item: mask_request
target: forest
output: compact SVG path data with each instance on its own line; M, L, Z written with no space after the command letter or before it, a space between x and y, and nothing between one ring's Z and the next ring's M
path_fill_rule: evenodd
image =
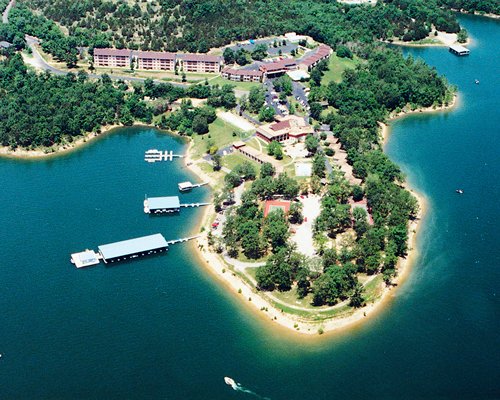
M454 14L440 7L445 0L382 0L373 7L362 7L318 0L299 1L259 0L250 2L207 0L166 0L158 1L116 2L108 0L20 0L13 15L13 24L20 28L28 28L28 33L59 42L61 50L49 49L59 56L68 51L68 46L110 47L150 50L205 52L214 47L219 47L235 40L244 40L292 31L309 35L321 42L327 43L335 49L337 45L359 42L368 43L378 39L388 39L394 37L407 40L417 40L431 31L431 27L449 32L458 32L460 28ZM55 33L51 23L42 21L43 16L61 25L70 36L66 43Z
M48 73L40 74L28 70L19 54L15 54L0 62L0 143L4 146L33 148L39 146L48 146L65 141L71 142L74 137L86 132L97 131L104 125L119 123L129 125L137 120L149 123L152 117L152 111L143 100L143 93L128 92L128 86L122 82L113 83L105 74L100 80L90 80L84 72L62 76L56 76Z

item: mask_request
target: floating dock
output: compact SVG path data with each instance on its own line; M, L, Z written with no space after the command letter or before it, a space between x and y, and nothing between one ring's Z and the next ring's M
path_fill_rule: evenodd
M169 196L165 197L156 197L146 198L144 201L144 212L148 214L152 214L171 213L179 212L181 207L180 202L178 196Z
M186 242L199 237L199 235L167 241L161 233L141 237L122 241L98 246L98 254L92 250L86 250L82 252L71 254L71 261L77 268L81 268L99 264L101 259L106 263L112 263L127 260L159 253L166 252L169 246L174 244Z
M92 250L86 249L85 251L77 253L71 254L71 262L78 268L88 267L89 266L99 264L101 257L100 255L96 253Z
M470 50L460 45L452 45L449 47L449 51L454 54L460 56L470 55Z
M186 182L182 182L178 184L179 191L184 192L192 190L194 188L200 187L208 184L208 182L206 182L195 184L190 183L192 182L187 181Z
M144 212L147 214L153 214L174 213L179 212L181 208L192 208L210 205L212 203L205 202L193 203L189 203L181 204L178 196L169 196L165 197L156 197L146 198L144 201Z
M163 161L173 161L174 158L183 158L184 156L185 155L174 154L173 151L162 151L155 149L150 149L145 152L145 161L151 163Z

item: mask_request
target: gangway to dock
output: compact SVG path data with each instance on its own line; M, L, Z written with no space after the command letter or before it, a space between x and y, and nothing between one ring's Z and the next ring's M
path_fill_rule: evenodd
M208 184L210 182L204 182L196 184L191 183L190 181L185 181L187 182L182 182L178 184L179 191L184 192L189 191L195 188L203 186Z
M166 242L170 245L172 245L185 242L199 238L202 235L194 235L196 236L187 237L174 240L168 241Z
M211 204L212 203L206 202L202 203L192 203L180 204L180 207L183 208L196 207L207 206Z
M145 152L145 156L144 157L145 161L151 163L163 161L173 161L174 158L181 158L185 157L184 155L176 154L173 153L173 151L162 151L155 149L150 149Z

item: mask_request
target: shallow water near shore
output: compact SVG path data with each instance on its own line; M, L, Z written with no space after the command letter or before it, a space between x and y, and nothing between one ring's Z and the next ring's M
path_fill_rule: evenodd
M259 320L202 269L191 244L173 245L167 254L108 267L103 265L77 271L69 261L69 254L101 244L159 232L169 240L191 234L203 210L188 209L175 216L149 217L142 211L143 196L177 195L177 182L196 179L179 161L148 164L143 161L144 150L155 148L183 152L188 147L179 139L144 127L123 128L73 153L46 160L0 159L0 240L2 252L0 271L0 398L117 399L251 399L252 394L234 390L222 380L227 375L250 391L272 399L413 399L500 398L498 377L500 249L498 244L500 145L499 86L500 22L476 17L460 17L473 40L470 57L456 58L444 48L410 49L406 52L422 57L460 88L461 104L451 112L428 115L416 115L394 121L386 150L407 174L410 185L427 197L429 209L418 237L419 257L408 279L385 310L359 328L313 342L285 335ZM179 196L188 201L203 201L210 195L206 187ZM465 190L462 196L455 193L457 187Z

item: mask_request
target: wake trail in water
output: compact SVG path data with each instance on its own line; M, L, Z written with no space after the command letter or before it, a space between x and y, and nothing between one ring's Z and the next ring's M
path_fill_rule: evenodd
M235 382L232 379L231 382L225 382L228 384L233 388L233 390L249 394L259 399L266 400L271 400L270 398L266 397L264 397L249 389L243 386L239 383Z

